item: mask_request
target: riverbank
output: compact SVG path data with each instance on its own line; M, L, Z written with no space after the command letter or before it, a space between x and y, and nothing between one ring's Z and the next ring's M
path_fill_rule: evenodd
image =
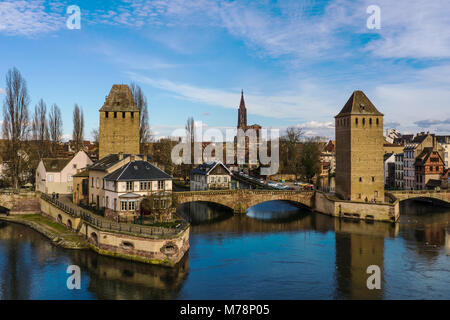
M28 226L29 227L38 232L47 238L55 245L67 249L89 249L89 244L85 239L76 233L70 231L65 227L40 214L23 214L19 215L0 216L0 221L4 221L16 223Z

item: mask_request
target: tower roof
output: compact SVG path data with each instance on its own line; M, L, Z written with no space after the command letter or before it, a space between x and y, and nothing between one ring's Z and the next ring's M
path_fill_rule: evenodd
M246 108L245 105L243 90L241 92L241 98L239 107L241 110L241 108L245 109Z
M355 114L368 115L374 115L383 116L383 114L379 112L373 104L363 92L359 90L355 90L342 109L336 117L347 115Z
M104 104L100 110L101 111L129 111L138 112L139 110L136 104L130 89L128 85L124 85L114 84L111 89L109 94L106 99Z

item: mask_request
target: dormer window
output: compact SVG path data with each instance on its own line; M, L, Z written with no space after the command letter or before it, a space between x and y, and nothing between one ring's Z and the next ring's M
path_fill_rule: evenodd
M108 118L109 114L109 112L105 112L105 118Z
M114 112L114 118L117 118L117 112Z
M122 112L122 118L125 118L125 112Z

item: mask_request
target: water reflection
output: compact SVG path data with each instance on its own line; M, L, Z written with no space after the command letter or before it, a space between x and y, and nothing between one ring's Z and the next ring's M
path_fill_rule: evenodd
M176 268L170 269L101 256L89 251L70 251L55 247L40 235L20 225L0 223L0 299L235 299L397 299L450 298L450 210L411 201L401 204L401 219L399 224L341 220L311 212L282 201L262 203L250 208L246 215L234 215L228 208L202 203L194 203L182 206L178 212L191 221L191 248L188 254ZM69 264L80 265L82 272L82 290L69 291L65 286L67 278L66 269ZM382 272L382 290L367 290L367 268L370 264L379 266Z

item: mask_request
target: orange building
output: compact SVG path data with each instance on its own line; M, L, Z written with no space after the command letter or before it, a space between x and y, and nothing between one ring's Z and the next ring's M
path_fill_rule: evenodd
M433 150L433 148L427 147L422 151L416 159L415 164L415 175L416 189L418 190L425 189L427 183L431 180L440 180L442 175L444 172L444 161L442 157L438 151Z

